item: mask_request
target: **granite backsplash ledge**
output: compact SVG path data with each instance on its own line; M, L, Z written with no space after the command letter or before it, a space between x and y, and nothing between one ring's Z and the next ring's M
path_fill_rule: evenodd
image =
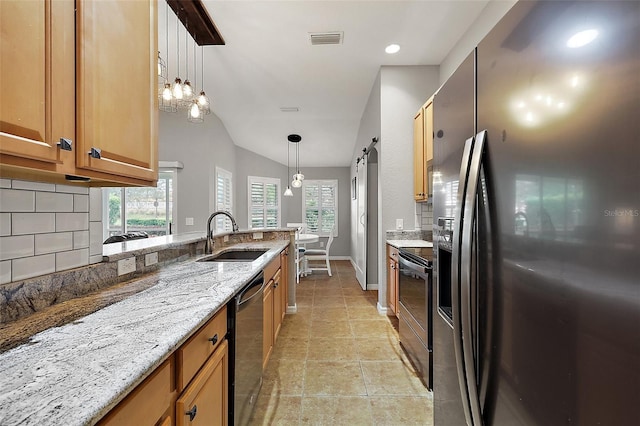
M386 232L386 240L419 240L432 241L432 230L390 230Z

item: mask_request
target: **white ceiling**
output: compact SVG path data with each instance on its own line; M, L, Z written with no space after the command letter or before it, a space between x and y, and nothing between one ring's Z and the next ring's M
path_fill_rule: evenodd
M205 89L212 102L212 110L222 121L235 144L283 164L287 163L287 134L294 133L301 134L300 153L300 167L349 166L353 154L361 117L379 69L381 65L439 65L486 4L488 0L445 1L228 1L202 0L226 42L225 46L208 46L204 47ZM344 31L344 42L339 45L311 46L309 32ZM159 43L161 52L165 50L164 11L161 5L159 24ZM401 45L401 51L394 55L385 54L384 49L390 42ZM279 107L300 107L300 112L281 112ZM171 13L169 29L175 29L175 17ZM175 63L169 57L170 73L175 73ZM175 30L169 30L170 38L175 38Z

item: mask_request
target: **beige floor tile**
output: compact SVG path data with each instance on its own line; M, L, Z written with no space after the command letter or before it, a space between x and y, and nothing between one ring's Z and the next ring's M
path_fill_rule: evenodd
M385 426L410 425L416 425L433 426L433 402L431 397L386 397L374 397L370 398L371 407L375 425ZM303 413L304 411L304 397L303 399Z
M428 391L414 372L410 364L406 364L400 361L361 361L362 369L365 380L368 396L392 395L405 396L424 396L428 395Z
M351 338L353 335L349 322L345 321L331 321L313 320L311 326L310 335L314 338L319 338L323 337L328 338Z
M363 338L367 337L372 338L397 338L397 334L389 322L385 318L381 321L376 319L377 320L350 320L351 327L355 337L358 338Z
M261 391L253 416L249 424L252 426L265 425L299 425L299 421L301 412L301 397L282 396L277 394L273 394Z
M315 284L304 284L300 283L296 288L296 293L297 297L301 297L312 296L314 292L315 288Z
M322 338L312 337L309 342L308 360L342 361L358 361L358 353L356 349L354 338L340 338L336 337L326 338Z
M358 359L362 361L400 361L409 362L395 337L389 336L386 338L356 338L356 347L358 355Z
M307 338L292 337L288 338L283 338L279 335L271 357L272 359L295 360L306 361L309 345L309 339Z
M316 320L329 321L341 321L345 322L349 321L349 318L346 307L326 307L317 306L312 311L312 321Z
M304 396L321 395L329 396L332 395L349 395L353 396L362 395L367 395L362 372L359 362L323 361L307 361L306 365L304 381Z
M348 286L350 287L342 287L341 285L343 297L344 296L351 297L367 297L369 296L367 292L358 287Z
M311 320L307 321L287 321L283 322L279 335L279 339L294 338L308 338L310 334L311 324ZM295 314L296 316L299 314Z
M326 286L318 283L314 290L314 297L339 297L343 296L342 289L341 287L332 286Z
M309 294L311 295L300 295L298 294L296 298L296 305L299 309L303 307L311 307L313 304L313 293Z
M265 390L272 394L295 396L302 395L305 365L305 361L297 360L273 359L269 359L268 367L263 373L263 386Z
M377 299L373 297L360 297L346 296L344 297L346 305L356 307L368 307L377 308ZM315 299L314 302L315 304Z
M314 296L313 306L315 307L319 306L328 307L345 307L345 298L341 295L339 296L330 296L326 297L322 296Z
M373 419L369 401L367 397L308 397L304 396L302 400L302 404L301 423L305 425L347 425L351 426L360 425L373 425Z
M348 316L350 320L367 320L388 321L387 316L379 313L376 307L368 306L353 306L347 305Z

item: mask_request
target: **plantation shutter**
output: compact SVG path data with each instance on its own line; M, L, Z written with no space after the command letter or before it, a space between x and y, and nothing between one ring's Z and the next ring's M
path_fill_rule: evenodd
M249 226L252 228L278 228L280 225L280 180L272 178L253 177L249 176Z
M216 210L228 211L232 215L233 201L232 196L233 192L232 183L232 174L229 172L221 168L216 168ZM232 231L232 223L227 217L220 215L215 218L216 221L214 230L222 232L228 232Z
M334 228L334 236L337 236L337 222L338 202L337 190L338 180L307 180L303 182L303 214L307 229L311 233L317 234L321 236L328 236Z

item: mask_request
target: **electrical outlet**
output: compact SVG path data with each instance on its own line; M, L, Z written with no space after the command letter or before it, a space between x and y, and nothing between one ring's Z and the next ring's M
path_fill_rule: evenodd
M263 233L261 232L257 232L253 233L253 238L254 240L258 240L263 239Z
M145 255L145 266L150 266L158 263L158 252L154 252Z
M223 238L223 242L228 242L229 240L229 236L227 235L226 234Z
M194 218L192 217L187 217L186 219L186 223L184 223L188 226L193 226L194 224Z
M117 264L117 270L118 276L131 273L136 271L136 259L135 257L132 257L124 259L118 261Z

